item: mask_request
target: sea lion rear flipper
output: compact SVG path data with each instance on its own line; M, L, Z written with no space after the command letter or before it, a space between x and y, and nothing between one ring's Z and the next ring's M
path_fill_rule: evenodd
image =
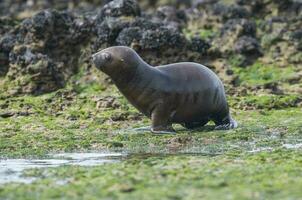
M170 121L170 116L169 114L162 104L158 105L153 109L153 110L151 114L152 125L151 128L151 132L157 134L171 134L175 133L175 131L172 126L172 124Z
M215 129L216 130L224 130L233 129L238 127L238 123L232 118L230 114L227 117L221 121L215 121L216 126Z

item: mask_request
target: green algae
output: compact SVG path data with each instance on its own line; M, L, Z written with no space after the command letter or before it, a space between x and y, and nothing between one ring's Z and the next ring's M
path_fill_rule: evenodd
M11 184L5 186L0 189L0 197L8 199L96 199L104 198L105 199L226 199L277 199L282 199L286 198L295 199L299 199L301 195L302 180L300 176L301 172L301 152L282 150L266 153L220 156L211 157L207 156L178 155L164 156L152 155L142 158L137 157L131 158L121 163L104 165L90 168L85 167L63 167L52 169L35 170L29 174L45 177L29 185ZM60 184L59 180L64 180L65 184Z
M269 65L265 65L259 62L257 62L251 66L249 66L245 68L234 67L234 72L239 75L240 80L241 84L246 85L261 85L278 82L283 82L295 76L295 69L293 66L289 66L285 68L277 67L279 66ZM235 60L239 58L233 58L236 59L231 62L231 63L235 64L239 61Z
M250 96L231 98L230 105L235 109L243 104L255 109L248 111L236 110L233 115L240 125L238 129L226 131L214 131L210 124L205 128L190 131L176 125L177 134L160 136L145 132L137 132L133 128L150 125L150 120L140 114L119 94L112 95L118 107L111 107L111 103L103 108L97 108L97 99L107 95L107 91L78 94L68 90L62 90L54 93L38 96L31 96L13 97L1 100L2 114L6 112L13 114L0 120L0 156L5 157L21 157L27 155L35 156L59 151L96 150L121 148L130 152L146 152L150 153L176 151L188 151L194 147L197 152L204 147L217 143L217 152L229 150L232 142L240 147L240 142L260 138L264 135L264 139L270 137L269 129L286 128L286 135L290 135L300 131L299 126L301 119L301 109L296 107L296 102L300 98L296 96ZM226 141L231 142L227 145L222 145ZM205 144L211 140L210 145ZM113 88L109 91L117 91Z
M205 29L205 28L203 29L197 28L195 31L191 29L185 29L183 32L183 33L186 37L187 39L191 39L195 37L198 37L204 40L208 40L212 38L216 33L217 35L217 31L215 31L211 29Z
M88 84L70 84L64 89L38 96L12 96L2 93L0 99L0 158L43 157L55 152L78 152L111 150L127 152L129 156L121 162L93 167L66 166L57 168L25 170L24 175L37 177L39 179L31 184L11 183L0 185L0 199L161 199L298 199L302 194L300 189L302 185L301 172L301 150L299 146L302 142L301 109L299 105L301 95L287 91L282 95L271 94L264 91L254 94L249 91L238 96L228 96L232 114L239 124L238 129L223 131L214 131L213 123L197 130L187 130L179 125L175 125L176 135L154 135L149 132L140 132L133 129L150 125L150 120L143 116L130 105L114 86L92 82ZM241 85L266 84L278 81L282 83L292 76L293 68L277 68L270 66L265 70L260 69L260 63L243 69L236 68L235 73L245 80ZM251 74L259 72L258 76ZM80 75L72 81L79 79Z
M229 103L231 107L241 109L266 109L270 110L271 109L281 109L293 107L297 107L297 106L302 100L302 96L299 94L284 94L280 95L272 94L267 94L263 93L265 94L259 94L256 96L251 94L243 96L237 97L229 97Z
M198 199L202 198L211 199L223 198L227 195L229 199L252 199L257 198L282 199L287 198L298 199L301 193L302 180L300 176L301 172L301 150L287 150L282 145L286 143L302 143L301 110L298 108L288 108L283 110L251 111L241 111L234 113L234 117L239 121L240 127L234 130L224 131L212 131L211 128L189 131L177 126L178 133L174 135L157 136L150 133L137 133L132 130L131 126L142 126L149 123L145 120L133 121L129 124L124 121L115 126L107 126L103 123L84 117L80 117L76 120L67 119L63 114L56 117L44 116L20 116L1 120L1 131L0 154L10 157L31 156L42 156L49 152L64 151L85 151L89 150L98 151L104 149L121 150L130 152L129 158L121 163L110 164L94 167L83 167L69 166L57 168L25 171L27 176L36 176L38 180L30 184L11 183L0 186L0 199L97 199L101 198L116 199ZM127 123L126 130L121 123Z

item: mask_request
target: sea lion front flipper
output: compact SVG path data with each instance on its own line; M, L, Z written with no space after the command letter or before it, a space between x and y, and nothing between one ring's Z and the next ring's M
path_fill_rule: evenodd
M175 131L172 126L172 124L170 121L170 116L169 114L162 104L156 106L154 110L152 111L151 116L152 124L151 128L151 132L157 134L174 134L175 132Z

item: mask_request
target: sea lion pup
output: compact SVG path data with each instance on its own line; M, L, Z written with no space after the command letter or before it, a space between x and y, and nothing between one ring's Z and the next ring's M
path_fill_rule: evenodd
M178 123L189 129L203 126L211 120L215 121L216 129L229 129L237 127L237 123L230 115L223 84L217 76L211 70L204 66L196 63L186 62L172 64L154 67L144 62L140 56L131 48L122 46L114 46L95 53L92 57L92 61L97 68L106 74L109 75L121 93L127 98L129 102L141 112L152 120L151 132L156 133L173 133L172 123Z

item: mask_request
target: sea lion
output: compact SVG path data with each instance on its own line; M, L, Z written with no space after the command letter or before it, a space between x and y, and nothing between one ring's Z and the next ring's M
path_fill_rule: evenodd
M97 68L106 74L109 75L121 93L127 98L129 102L141 112L152 120L151 132L156 133L173 133L172 123L178 123L189 129L206 125L211 120L215 121L216 129L229 129L237 127L237 122L233 120L230 114L223 84L216 74L206 67L200 64L189 62L184 62L154 67L147 64L132 48L121 46L116 46L107 48L92 55L92 61Z

